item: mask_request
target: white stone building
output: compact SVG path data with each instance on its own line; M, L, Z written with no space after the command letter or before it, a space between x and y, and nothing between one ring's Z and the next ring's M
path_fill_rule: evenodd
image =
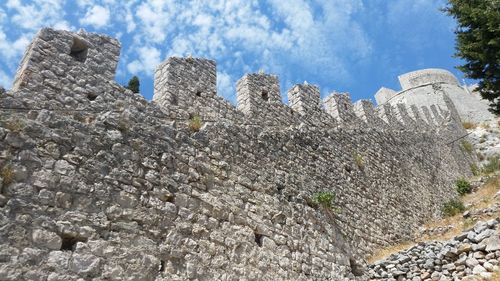
M375 99L379 105L387 103L394 105L401 103L409 105L415 105L418 107L436 105L438 109L446 107L443 97L444 93L453 101L462 121L483 122L496 118L492 113L488 111L488 101L481 99L479 93L473 91L466 86L461 85L457 79L451 72L441 69L425 69L404 74L398 77L402 88L399 92L383 87L375 94Z

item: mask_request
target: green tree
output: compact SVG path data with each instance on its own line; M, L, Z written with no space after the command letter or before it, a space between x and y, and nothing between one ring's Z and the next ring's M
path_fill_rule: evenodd
M140 91L140 82L138 77L136 76L134 76L129 80L128 85L126 88L130 90L135 93L139 93Z
M455 32L456 36L456 52L455 56L465 60L465 64L458 67L469 78L479 80L479 90L482 97L490 101L490 109L493 113L500 114L500 9L500 0L448 0L448 5L443 9L445 13L457 20L458 26Z

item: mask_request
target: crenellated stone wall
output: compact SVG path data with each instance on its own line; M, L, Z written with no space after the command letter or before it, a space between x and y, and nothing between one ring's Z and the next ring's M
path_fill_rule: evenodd
M453 103L445 99L445 106L425 108L383 105L376 108L366 100L352 104L347 94L332 94L321 102L318 87L311 85L298 85L288 91L290 106L281 103L278 77L262 73L245 75L237 84L238 106L234 107L215 93L216 66L214 61L195 58L170 58L159 66L155 74L155 94L152 103L113 82L111 70L94 74L92 62L109 53L117 54L116 44L108 51L109 38L91 34L79 35L45 28L31 44L17 76L26 77L27 69L52 72L56 77L18 78L12 92L0 96L0 242L0 280L352 280L367 280L363 258L375 249L410 238L415 227L440 214L442 204L457 195L452 185L458 177L470 175L470 165L476 160L459 146L464 132ZM90 42L85 62L68 47L77 35ZM332 209L325 208L313 200L320 191L336 194ZM201 117L203 125L197 132L189 128L190 119L196 115ZM83 91L73 91L74 73L79 73L77 84ZM62 89L55 87L53 81L61 81Z

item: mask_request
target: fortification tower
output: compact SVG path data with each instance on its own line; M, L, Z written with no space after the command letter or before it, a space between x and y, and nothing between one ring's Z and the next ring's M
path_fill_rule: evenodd
M115 72L118 62L120 50L120 43L115 39L107 36L90 33L83 31L76 33L65 31L58 31L48 28L44 28L37 33L34 39L27 49L25 53L15 77L12 89L13 91L24 90L40 91L46 88L65 95L84 96L91 100L95 99L100 91L98 87L101 82L114 80Z
M248 74L241 78L237 83L237 100L238 104L237 108L246 115L250 116L254 116L260 113L265 114L268 112L273 111L273 107L280 106L281 101L279 81L277 76L261 73L256 73L252 74Z
M321 110L320 105L320 92L319 87L315 85L305 84L296 85L288 91L288 99L289 105L294 111L299 113L302 115L311 115Z
M333 93L324 99L325 111L332 116L338 121L345 124L352 124L356 123L360 124L362 122L358 118L354 112L354 110L350 95L347 93Z
M216 94L216 62L212 60L197 58L186 58L172 57L158 66L155 72L155 88L153 101L162 106L168 107L173 106L177 106L181 108L187 108L193 105L196 100L200 100L206 98L213 98Z
M472 93L467 89L459 84L458 80L451 72L440 69L425 69L404 74L398 77L402 90L399 92L385 88L381 88L375 95L376 100L379 105L389 103L392 105L403 103L409 106L414 105L420 110L422 107L431 108L433 114L425 115L429 116L433 119L431 123L439 122L439 118L437 112L448 109L445 100L445 95L451 99L458 112L458 116L464 121L470 121L479 122L494 119L494 115L488 111L488 105L486 101L481 99L478 93ZM414 110L411 114L417 115Z

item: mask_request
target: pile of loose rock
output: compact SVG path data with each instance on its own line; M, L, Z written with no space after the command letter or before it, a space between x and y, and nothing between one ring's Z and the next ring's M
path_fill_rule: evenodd
M392 255L386 259L382 260L370 265L369 273L372 280L474 280L475 276L487 279L491 277L493 271L499 270L500 256L500 234L498 227L500 224L500 217L486 222L478 222L472 229L457 236L452 240L443 242L433 241L434 242L421 243L407 250Z

